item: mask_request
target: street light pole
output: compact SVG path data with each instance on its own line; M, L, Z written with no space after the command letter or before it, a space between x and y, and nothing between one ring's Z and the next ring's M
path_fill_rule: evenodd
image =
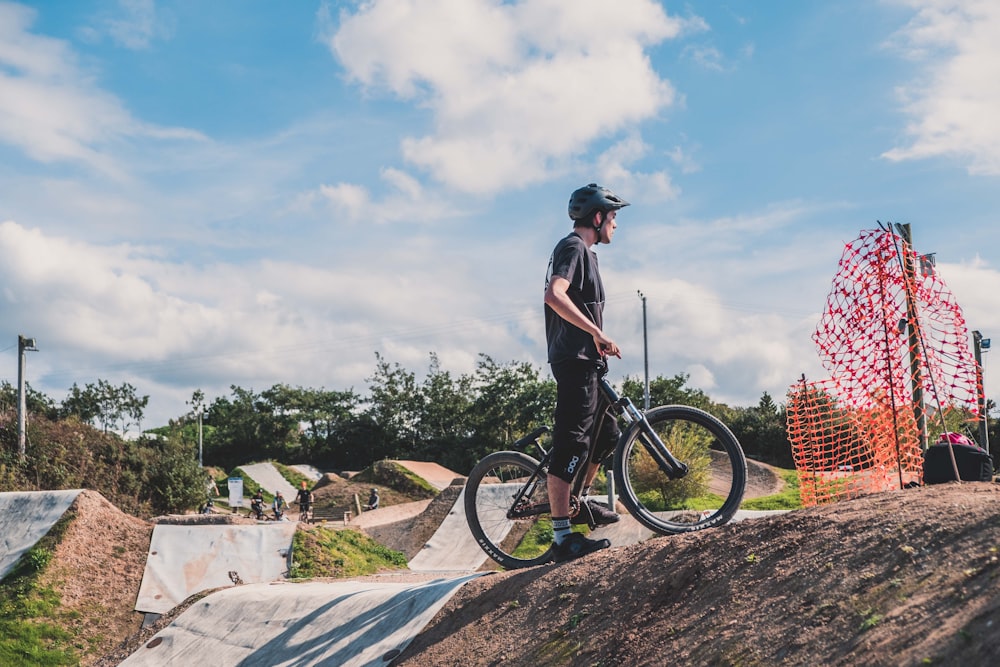
M198 417L198 438L199 460L199 466L203 468L203 427L202 423L203 417L202 410L199 406Z
M637 290L638 295L642 301L643 327L644 355L644 409L648 411L650 407L649 367L648 362L647 318L646 299L642 292Z
M37 351L35 339L18 335L18 403L17 410L18 432L18 449L20 458L24 459L26 451L26 351Z

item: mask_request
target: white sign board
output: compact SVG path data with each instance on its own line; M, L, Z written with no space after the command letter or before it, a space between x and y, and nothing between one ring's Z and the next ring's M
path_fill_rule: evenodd
M229 503L230 507L243 507L243 477L228 477Z

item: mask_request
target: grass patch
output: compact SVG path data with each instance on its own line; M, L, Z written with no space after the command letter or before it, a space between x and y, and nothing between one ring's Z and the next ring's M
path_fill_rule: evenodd
M528 560L541 555L551 547L554 541L554 531L551 519L547 516L538 519L527 532L511 555L516 558ZM589 528L585 525L576 524L571 527L574 532L589 533Z
M65 514L41 540L21 558L0 584L0 665L9 666L31 665L44 667L79 664L80 659L75 650L76 637L62 628L62 620L68 620L71 615L61 610L59 594L54 590L39 583L40 576L48 566L55 548L75 515L71 510Z
M428 482L408 469L393 461L383 460L375 463L352 478L352 481L385 486L416 499L437 497L439 491Z
M318 526L310 530L297 530L293 539L293 563L290 573L290 578L350 577L376 573L388 569L402 569L406 567L407 561L405 554L390 549L354 530L336 530Z
M550 548L554 539L554 533L551 518L545 517L538 520L528 531L511 555L525 560L537 557Z
M305 481L308 488L312 488L314 482L294 468L272 460L272 464L285 479L297 490L301 487L301 483Z
M784 489L778 494L751 499L743 502L740 508L751 510L790 510L799 509L803 507L799 491L799 478L797 470L782 470L780 474L785 483Z

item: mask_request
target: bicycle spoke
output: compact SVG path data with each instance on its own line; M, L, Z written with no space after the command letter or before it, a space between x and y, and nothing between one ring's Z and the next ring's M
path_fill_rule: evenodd
M732 518L742 498L746 477L746 464L741 448L732 433L720 422L706 413L686 406L668 406L652 410L647 416L650 425L660 440L673 456L688 467L688 474L676 479L671 478L650 453L651 446L638 423L629 431L619 446L616 458L616 479L623 502L641 523L660 533L686 532L720 525Z
M539 463L527 455L516 452L499 452L483 459L470 474L465 489L465 506L468 523L477 541L487 554L502 566L511 569L541 564L548 561L552 535L545 474L536 475Z

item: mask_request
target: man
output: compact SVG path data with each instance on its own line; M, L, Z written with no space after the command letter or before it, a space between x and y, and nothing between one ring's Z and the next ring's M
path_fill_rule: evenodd
M280 491L276 491L272 505L272 509L276 520L282 520L284 513L284 511L287 507L287 503Z
M251 512L255 515L257 520L263 520L264 516L264 499L262 490L259 488L251 499Z
M380 500L379 494L377 488L372 488L370 492L369 498L364 510L368 511L378 509Z
M548 493L555 536L554 561L564 562L610 546L609 540L593 540L571 531L570 510L571 485L576 472L585 469L584 495L588 491L602 460L611 451L619 435L616 419L611 414L602 419L593 459L587 460L600 408L599 377L599 366L608 355L621 356L618 345L603 332L604 289L595 252L591 249L595 244L610 243L617 226L617 211L630 204L609 190L593 183L572 192L567 212L574 223L574 230L556 245L549 262L544 299L548 358L557 386L557 401L553 432L553 458L548 477ZM618 515L593 501L583 498L581 515L591 514L597 526L618 521Z
M314 501L314 495L307 487L307 482L303 480L297 494L296 500L300 510L299 517L300 521L305 521L309 519L309 514L311 506Z

